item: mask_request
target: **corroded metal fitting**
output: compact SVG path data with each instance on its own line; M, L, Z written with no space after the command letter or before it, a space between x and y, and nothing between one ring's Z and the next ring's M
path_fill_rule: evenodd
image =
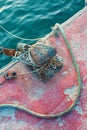
M3 53L9 56L15 57L16 59L16 57L21 60L23 64L24 62L28 67L30 71L34 71L32 73L40 80L44 82L46 82L50 80L63 66L63 65L59 58L56 54L57 54L57 52L56 48L53 47L49 45L41 44L37 44L39 43L30 46L30 45L20 43L17 47L18 47L18 52L17 50L4 48L0 51L3 51ZM6 74L5 77L8 79L10 79L14 77L14 76Z
M42 66L50 61L56 54L56 49L51 46L46 45L42 44L36 44L32 45L29 49L29 57L30 55L35 65L38 67Z
M44 66L42 66L44 67L39 70L35 72L34 73L37 78L43 82L47 82L48 81L53 77L54 77L56 73L60 71L60 70L63 66L63 64L59 61L58 56L55 56L51 59L53 60L48 61L50 62ZM34 68L33 70L35 70Z
M17 75L16 72L11 72L7 71L9 72L4 72L4 78L8 80L14 79L16 76Z
M35 44L31 46L28 50L29 53L28 54L29 57L27 58L31 60L32 66L28 68L32 71L34 71L34 73L35 77L36 77L40 80L44 82L46 82L50 80L63 66L63 65L59 59L59 58L56 54L57 51L56 50L54 47L42 44ZM35 71L35 70L39 69L37 68L41 68L37 71Z
M46 82L50 80L63 66L63 65L60 60L58 56L56 55L57 51L56 48L53 47L49 45L42 44L36 43L38 44L34 44L30 46L26 46L24 43L24 45L20 44L22 45L18 47L22 50L23 50L23 54L21 58L24 63L28 63L26 64L30 71L35 75L32 76L34 76L40 80L44 82ZM27 48L27 50L25 50L25 45Z

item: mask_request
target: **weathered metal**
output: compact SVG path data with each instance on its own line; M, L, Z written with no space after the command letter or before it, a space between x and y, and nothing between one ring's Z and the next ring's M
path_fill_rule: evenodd
M11 57L15 56L19 56L21 53L21 51L18 51L14 49L5 48L1 47L0 52L0 54L5 54L7 56L11 56Z
M17 45L18 50L4 48L0 51L3 53L8 56L16 57L20 57L18 58L22 60L21 61L25 63L25 66L27 63L28 68L32 71L34 71L35 76L40 80L44 82L46 82L50 80L63 66L63 65L59 59L59 57L57 56L55 56L57 52L56 50L57 49L49 45L40 44L36 44L32 45L31 46L26 44L20 43ZM9 76L5 76L9 79L11 79L11 77ZM37 72L37 70L39 67L40 69ZM36 69L36 73L35 71Z
M17 49L20 51L27 51L30 46L31 48L31 45L26 44L22 43L18 43L17 45Z
M34 71L38 69L39 67L40 69L38 71L34 72L34 73L38 79L44 82L46 82L50 80L63 66L63 64L59 61L59 57L54 55L56 55L56 49L53 47L48 45L40 44L36 44L32 45L28 50L29 51L28 55L29 53L28 58L30 60L32 60L32 65L29 67L31 71Z
M3 48L3 53L9 56L15 56L16 50L12 49Z
M63 66L62 62L60 62L58 56L54 56L48 63L47 62L45 66L41 67L41 69L37 70L39 71L34 72L35 76L40 80L44 82L46 82L50 80L53 76L55 76L56 73L60 71ZM29 70L34 71L38 69L39 68L35 67Z
M18 57L18 60L19 58L22 62L23 63L28 66L29 70L30 71L34 74L33 76L35 75L38 80L40 80L44 82L46 82L50 80L63 66L62 62L60 61L58 56L55 54L57 53L56 48L53 47L49 45L39 44L35 44L30 46L26 44L20 43L20 45L19 43L17 47L18 49L18 50L3 48L3 52L5 55L12 56L15 58ZM37 69L38 69L40 70L37 71ZM32 72L33 70L34 72L34 73ZM36 70L36 73L35 71Z
M45 45L43 43L41 44L35 44L33 45L29 48L30 54L35 64L39 67L45 64L51 60L56 54L56 49L55 48L51 46Z
M10 80L15 78L17 74L16 72L12 71L13 72L7 71L9 72L5 72L3 76L4 76L5 80Z
M71 106L73 102L75 99L77 87L77 76L74 68L71 61L71 58L66 47L63 39L61 35L61 34L57 37L56 38L53 32L49 35L49 37L47 41L49 43L53 46L57 48L58 54L63 57L63 69L61 69L60 73L57 73L49 82L45 83L43 83L38 80L32 76L32 74L24 76L19 77L16 79L12 81L7 81L3 84L0 87L0 104L6 103L9 104L15 104L15 106L20 105L24 107L36 111L34 112L45 113L55 113L60 112L65 110L70 106ZM76 57L76 59L80 67L80 70L82 78L83 86L80 99L79 100L77 104L73 109L72 112L61 117L54 119L40 119L36 117L30 115L22 111L16 110L18 109L6 108L0 109L0 129L3 130L9 129L14 130L87 130L87 8L84 9L84 10L77 14L77 16L73 17L73 20L70 20L62 25L63 26L73 51ZM22 63L18 63L13 67L11 64L10 70L15 71L20 74L24 72L26 73L29 70ZM3 81L3 77L1 75L0 78L0 82ZM5 69L1 69L0 71L1 73L8 68L8 67Z

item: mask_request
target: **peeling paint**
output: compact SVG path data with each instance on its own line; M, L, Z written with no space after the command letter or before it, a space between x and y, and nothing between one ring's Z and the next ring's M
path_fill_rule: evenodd
M2 109L4 110L0 109L0 121L1 121L3 117L11 117L11 120L15 120L13 121L17 120L15 118L15 109L13 108L4 108Z
M73 107L74 110L69 113L68 114L58 118L54 119L48 119L50 120L44 119L39 119L25 112L16 110L16 114L14 109L9 108L4 108L0 109L0 130L87 130L87 97L86 99L87 85L86 78L87 78L86 74L87 70L87 33L87 28L86 31L87 25L87 11L83 11L85 12L81 16L81 12L77 17L79 16L80 17L76 19L76 17L75 17L73 22L69 21L64 28L66 35L67 35L74 53L76 57L77 61L80 67L81 71L82 80L84 85L82 88L82 93L80 99L80 100L74 108ZM40 86L40 90L37 83L34 78L31 81L31 75L28 79L27 76L24 80L24 76L19 78L17 78L17 82L9 82L11 83L11 87L10 88L10 84L6 85L4 84L2 88L0 88L0 104L10 102L12 101L13 103L18 104L18 102L16 102L16 99L23 102L22 106L23 106L28 108L28 104L30 104L31 98L34 99L34 98L39 99L43 97L43 91L45 95L46 90L47 92L47 96L46 94L44 98L42 98L46 100L45 104L46 103L48 102L49 108L46 104L43 108L41 102L39 101L36 108L38 112L41 110L44 112L45 109L51 108L52 105L58 100L57 104L51 109L50 109L50 113L56 112L57 110L61 110L62 108L66 108L63 106L67 106L66 102L69 103L71 102L67 102L72 99L71 103L74 101L76 92L77 92L78 87L76 86L71 86L66 85L65 88L64 87L64 85L69 83L71 82L68 78L68 73L73 70L68 70L73 68L73 66L67 69L65 64L72 60L71 59L69 55L69 61L68 58L68 54L64 46L60 45L65 45L63 39L61 43L61 39L57 38L52 35L52 39L50 36L50 41L48 37L49 44L52 43L55 47L59 47L60 51L58 52L59 54L62 50L63 57L65 57L63 64L65 66L65 70L61 71L59 77L59 79L55 77L50 84L45 87L44 88L42 84L39 84ZM22 67L22 62L20 66L20 63L17 67L15 64L14 70L17 69L19 74L20 73L26 72L26 68L25 70L23 65ZM65 84L56 87L59 89L55 93L54 89L56 90L54 86L54 85L56 81L56 85L63 84L61 83ZM83 66L80 66L82 65L78 62L84 62ZM38 104L42 106L38 108ZM55 98L52 97L53 93L55 97ZM3 70L0 70L1 74ZM63 79L61 78L65 78L65 80ZM72 78L72 82L74 81ZM2 83L2 79L0 82ZM13 88L15 88L15 92ZM50 102L47 101L49 101L50 98ZM73 74L72 72L71 75ZM48 93L51 92L50 94ZM27 99L26 97L27 94ZM44 104L44 100L43 101Z
M4 122L0 124L0 129L3 130L22 130L26 129L27 124L26 123L22 121L23 122L16 122L12 121L14 122L10 121L12 122L7 123L9 122L5 122L4 124Z
M67 75L68 73L68 71L65 71L61 74L63 75Z
M64 124L66 122L60 117L58 118L57 119L58 124L61 128Z
M76 89L77 89L76 86L72 86L71 88L68 88L64 90L64 94L68 95L70 99L74 100L75 99Z
M77 114L79 114L83 115L83 111L81 106L75 106L74 109L75 110L79 113Z

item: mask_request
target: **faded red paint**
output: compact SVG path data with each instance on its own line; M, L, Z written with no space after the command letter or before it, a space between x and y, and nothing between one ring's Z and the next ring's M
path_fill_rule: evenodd
M63 62L64 66L62 70L53 77L49 82L45 83L43 83L34 77L30 74L25 76L16 77L18 78L10 81L5 81L2 86L1 84L0 93L0 104L7 103L18 104L35 111L39 113L57 113L62 112L68 108L69 108L75 99L75 93L74 89L77 89L77 75L73 66L72 61L64 41L62 38L61 33L59 38L52 35L48 40L49 44L50 44L57 48L57 52L62 58L63 56ZM87 11L84 12L84 13L72 22L67 25L64 29L70 42L73 51L75 55L80 68L83 84L82 93L81 91L81 96L77 104L71 112L66 115L63 116L56 119L40 119L22 111L15 110L14 112L14 116L12 117L8 114L8 116L4 115L4 111L3 113L0 120L0 126L1 130L5 130L8 128L11 130L86 130L87 128ZM29 70L22 64L20 63L16 65L10 70L18 72L16 73L19 74L26 72ZM0 83L4 81L3 77L0 77ZM13 120L13 117L14 117L15 120ZM6 120L8 119L9 121Z

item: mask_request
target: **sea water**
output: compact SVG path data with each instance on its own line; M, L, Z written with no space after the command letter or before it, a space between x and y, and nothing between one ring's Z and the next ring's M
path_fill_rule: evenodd
M52 27L57 23L62 23L65 21L77 12L84 7L85 3L85 1L83 0L0 0L0 25L1 25L6 29L12 33L18 36L20 36L26 38L39 38L43 37L51 31L51 27ZM16 47L19 42L23 42L28 44L32 44L36 42L34 41L24 41L16 38L10 35L5 32L0 28L0 46L6 47L9 48L16 48ZM7 56L3 55L0 55L0 68L7 64L7 63L11 61L11 58Z

